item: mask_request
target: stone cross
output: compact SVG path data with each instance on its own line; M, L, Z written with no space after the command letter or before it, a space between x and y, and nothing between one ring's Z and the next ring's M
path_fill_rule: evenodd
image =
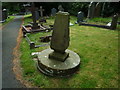
M101 3L99 2L96 4L94 16L97 17L99 17L101 12Z
M53 34L52 32L52 37L50 45L51 49L55 50L54 51L53 53L49 54L49 58L51 58L61 61L65 61L69 54L64 51L68 48L69 44L69 39L70 41L69 36L69 13L67 12L63 12L59 11L56 15L56 19L55 20Z
M32 3L31 7L30 11L31 9L33 23L33 29L39 28L38 27L38 25L36 21L36 14L35 13L36 9L34 3Z
M40 6L40 11L39 9L41 17L43 17L43 13L44 9L43 10L42 6Z
M93 18L94 16L95 7L95 3L92 1L89 6L88 11L88 16L86 17L90 18Z
M113 16L111 24L110 29L116 29L117 26L118 14L117 14Z
M77 19L77 23L82 22L83 22L84 14L81 10L79 13L78 11Z

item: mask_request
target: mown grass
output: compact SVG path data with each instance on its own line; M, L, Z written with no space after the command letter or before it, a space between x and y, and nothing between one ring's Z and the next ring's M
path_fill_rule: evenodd
M14 19L16 17L14 16L8 16L10 17L6 19L6 22L2 23L0 23L0 26L4 25L8 23Z
M49 48L49 46L41 47L33 49L30 49L28 44L24 37L23 39L20 46L21 56L20 58L21 66L23 69L23 77L30 82L35 86L43 88L117 88L118 86L118 30L110 30L101 28L85 26L78 26L76 23L75 25L70 27L70 44L68 49L69 49L75 52L80 56L81 60L81 64L78 72L76 72L73 76L69 77L62 78L50 77L44 75L38 71L36 65L36 61L33 60L33 56L31 56L31 53L34 52L42 51L43 50ZM47 35L47 33L38 33L34 34L31 34L30 37L33 40L32 38L38 38L39 36L43 36ZM49 24L53 24L54 22L54 17L47 19L47 23ZM70 17L70 22L74 23L76 21L76 17ZM26 22L30 19L28 18L24 20ZM51 34L50 31L48 34ZM43 44L45 43L40 43Z
M95 24L102 25L106 25L110 22L112 21L112 17L103 18L101 17L96 18L98 17L91 19L87 19L87 23ZM120 30L120 25L118 23L117 28L118 29ZM119 23L120 21L120 16L118 19Z

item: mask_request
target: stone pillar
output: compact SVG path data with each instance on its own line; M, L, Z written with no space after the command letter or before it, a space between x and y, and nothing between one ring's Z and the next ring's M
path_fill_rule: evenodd
M69 44L69 13L67 12L58 12L56 16L56 17L53 29L52 37L50 46L52 50L53 48L54 52L49 55L49 58L54 58L61 61L66 61L64 60L68 57L68 53L67 53L64 51L68 48Z

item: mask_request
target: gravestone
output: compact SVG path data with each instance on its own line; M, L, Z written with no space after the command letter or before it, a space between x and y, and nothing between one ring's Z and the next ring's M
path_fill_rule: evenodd
M56 52L54 52L49 55L51 59L52 58L55 58L60 57L57 59L63 61L68 57L68 53L65 53L65 50L68 48L69 44L69 16L68 18L69 14L67 13L60 13L60 11L57 15L54 26L54 30L52 34L51 44L50 45L51 49L52 49ZM57 56L58 54L62 57ZM56 53L59 52L61 53ZM61 54L64 53L63 55ZM67 15L64 15L65 14ZM63 20L60 20L61 19Z
M33 29L37 29L39 27L37 22L35 21L37 20L36 17L36 12L35 14L36 10L34 3L32 3L31 8L32 17L33 23L32 29L33 27Z
M51 16L55 16L57 11L55 8L52 8L51 11Z
M38 11L35 11L36 20L38 20L40 18L39 13Z
M0 7L0 22L2 22L2 9Z
M0 14L1 20L0 21L3 22L5 22L8 16L7 9L4 9L0 11L2 13Z
M117 14L113 16L111 24L110 29L114 29L112 30L116 29L117 26L118 14Z
M92 0L92 3L91 1L88 9L88 16L87 16L89 19L94 17L95 5L95 4Z
M42 6L40 6L40 11L39 9L41 17L43 17L43 13L44 9L43 10Z
M68 76L74 73L78 70L80 63L80 59L78 55L74 52L70 50L67 49L69 45L69 39L70 41L69 34L69 18L70 20L69 13L67 12L61 12L61 11L56 14L55 24L54 22L54 27L51 40L50 47L49 49L46 49L41 52L37 55L38 57L38 69L43 73L47 75L54 76L62 77L64 76Z
M101 3L99 1L96 5L94 15L96 17L100 17L101 9Z
M104 15L106 2L105 1L102 5L101 15L103 18Z
M83 22L84 14L81 10L79 13L78 11L77 19L77 23Z
M61 4L60 6L59 4L58 9L60 11L64 11L64 9Z

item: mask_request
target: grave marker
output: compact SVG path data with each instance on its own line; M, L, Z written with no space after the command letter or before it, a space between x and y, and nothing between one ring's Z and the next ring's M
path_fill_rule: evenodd
M94 17L95 5L96 4L92 1L93 2L90 2L88 10L88 16L87 16L89 19Z
M81 10L79 13L78 11L77 19L77 23L82 22L83 22L84 14Z
M32 28L35 29L39 28L38 27L38 23L36 21L36 12L35 14L36 9L34 4L33 2L31 6L31 10L32 16L33 24Z
M114 29L112 30L116 29L117 26L118 14L117 14L113 16L111 24L110 29Z
M60 6L59 4L58 9L60 11L64 11L64 9L61 4Z
M101 12L101 3L99 2L96 4L94 16L97 17L99 17Z
M1 17L0 22L5 22L8 17L7 9L2 9L4 10L0 9L2 10L0 12L1 12L0 17Z
M40 11L39 9L41 17L43 17L43 13L44 9L43 10L42 6L40 6Z
M35 11L36 19L37 20L40 18L39 13L38 11Z
M80 63L80 59L78 55L74 52L70 50L67 49L69 45L69 18L70 20L69 15L69 13L67 12L61 12L61 11L56 14L55 24L54 22L54 27L52 35L52 37L50 45L51 49L46 49L41 52L37 54L38 58L38 69L43 73L47 75L54 76L62 77L64 76L68 76L72 74L76 71L78 70Z
M57 11L55 8L52 8L51 11L51 16L55 16Z

